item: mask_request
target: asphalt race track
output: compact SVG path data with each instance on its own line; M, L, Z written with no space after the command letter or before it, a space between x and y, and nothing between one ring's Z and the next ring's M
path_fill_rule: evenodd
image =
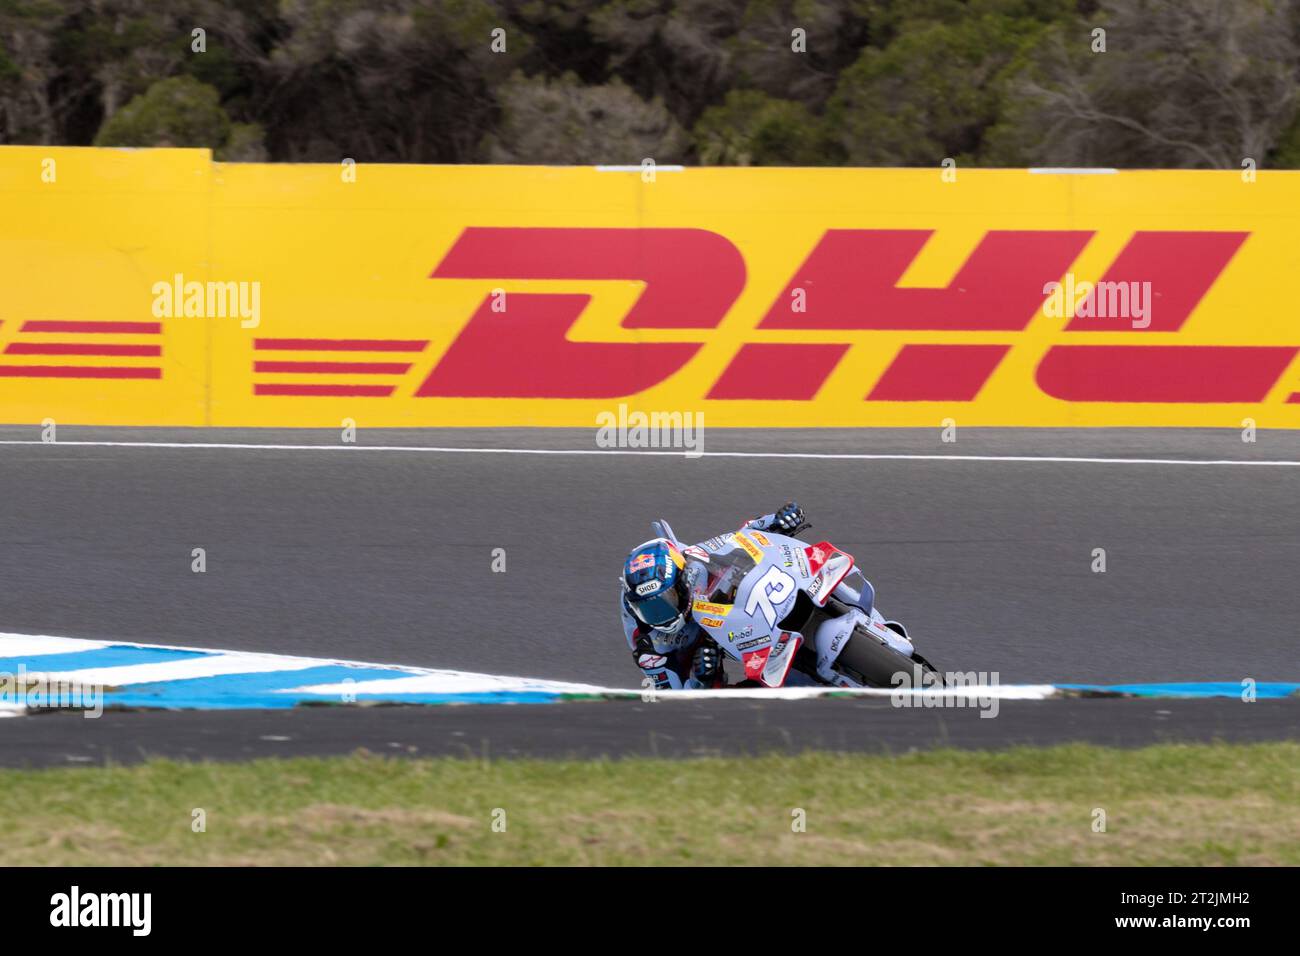
M1265 431L1248 445L1237 430L961 430L956 443L941 444L938 430L706 432L703 457L599 450L592 430L361 430L356 446L339 447L337 432L59 428L58 443L41 444L37 428L0 428L0 630L305 655L532 676L631 687L638 681L618 627L616 577L625 551L649 536L648 520L664 515L683 539L699 540L797 497L814 525L810 540L828 539L854 556L876 586L878 606L907 624L922 651L944 670L997 672L1000 683L1291 680L1300 676L1300 468L1264 462L1300 462L1300 435ZM0 721L0 752L33 721L77 736L88 722L47 716ZM121 742L142 744L168 723L143 714L112 715ZM830 730L844 710L807 703L800 723ZM253 448L76 445L80 442L253 443ZM1044 720L1117 701L1033 704ZM1121 461L948 460L937 455L1125 459ZM582 450L581 455L433 451L450 448ZM544 708L590 722L594 704ZM1278 734L1294 737L1296 704L1277 703L1289 716ZM625 721L641 738L656 709ZM811 457L834 454L919 456L889 460ZM499 708L489 721L520 720L523 708ZM492 572L494 548L506 549L506 573ZM190 570L195 547L206 552L206 573ZM347 713L330 713L330 728L348 733ZM1091 571L1096 548L1106 549L1106 573ZM737 450L794 457L732 457Z
M74 713L57 713L0 721L0 766L36 767L134 763L144 758L239 760L268 757L345 755L359 749L390 756L501 758L514 756L591 758L605 756L680 757L795 752L807 749L899 753L932 747L987 748L1083 741L1112 746L1135 746L1161 742L1222 740L1230 743L1300 738L1300 702L1274 701L1246 705L1234 700L1137 700L1003 701L995 718L982 718L976 709L943 708L919 710L893 708L887 699L862 700L633 702L540 705L394 706L355 708L317 707L286 710L105 712L97 721Z

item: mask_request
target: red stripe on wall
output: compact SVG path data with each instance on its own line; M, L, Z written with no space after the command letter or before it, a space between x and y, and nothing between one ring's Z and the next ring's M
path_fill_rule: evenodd
M405 374L412 366L408 363L327 362L296 361L259 361L254 363L254 371L266 373L318 373L322 374L343 373L372 374Z
M267 339L259 338L254 340L255 349L266 350L363 351L421 352L427 345L429 340L385 340L363 339L311 339L301 338Z
M73 333L88 334L161 334L161 323L151 322L70 321L54 320L32 320L24 322L21 332Z
M0 377L76 378L160 379L162 370L158 368L140 367L96 367L74 366L0 366Z
M130 356L161 356L161 347L156 345L130 345L83 343L29 343L15 342L7 346L5 350L6 354L29 355L107 355Z
M291 396L386 397L391 395L395 386L361 385L274 384L254 384L254 395L283 396Z

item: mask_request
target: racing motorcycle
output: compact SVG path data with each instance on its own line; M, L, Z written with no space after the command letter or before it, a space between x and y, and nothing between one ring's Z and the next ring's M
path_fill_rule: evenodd
M917 651L902 624L885 618L874 606L874 589L849 556L825 540L809 546L793 536L743 528L682 549L686 556L706 564L708 580L701 594L698 588L692 607L694 619L723 655L743 666L745 680L740 686L784 687L795 670L806 679L791 681L846 687L899 687L898 673L905 673L910 686L943 684L939 672ZM667 522L661 519L651 523L656 536L678 541ZM796 536L811 526L806 525L794 530Z

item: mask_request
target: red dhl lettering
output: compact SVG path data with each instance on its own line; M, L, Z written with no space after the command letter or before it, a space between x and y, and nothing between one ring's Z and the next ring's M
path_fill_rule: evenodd
M957 341L904 344L861 399L870 402L973 402L1046 299L1045 286L1061 278L1094 235L1088 230L990 230L944 288L902 288L898 282L933 234L930 230L830 229L798 267L756 327L763 332L812 330L851 333L908 330L950 333ZM1161 303L1145 329L1093 317L1072 317L1062 331L1080 335L1081 344L1049 344L1035 367L1034 384L1047 396L1069 402L1260 402L1295 358L1298 347L1158 344L1084 345L1089 331L1178 333L1248 238L1246 232L1136 231L1108 268L1101 282L1152 282ZM746 263L735 245L720 234L697 228L465 228L429 278L492 280L634 280L645 287L620 324L623 329L715 330L746 286ZM614 398L646 391L680 371L703 346L698 342L573 342L568 333L592 300L589 294L508 292L508 312L493 311L490 290L415 393L414 397L497 398ZM763 342L743 343L706 393L708 400L812 401L851 343ZM404 392L388 384L339 386L258 382L256 394L349 394L382 397ZM356 374L403 375L408 366L396 363L353 363L342 369ZM311 363L266 363L254 363L257 373L313 372ZM962 333L1005 333L1005 342L962 342ZM788 304L796 290L810 291L804 311L794 312Z

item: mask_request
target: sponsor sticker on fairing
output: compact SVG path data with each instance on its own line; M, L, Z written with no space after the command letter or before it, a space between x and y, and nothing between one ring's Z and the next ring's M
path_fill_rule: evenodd
M806 592L817 606L824 606L831 593L845 577L853 566L852 558L840 552L835 552L819 571L816 577L806 588Z
M755 562L761 562L763 558L763 552L750 538L738 532L735 536L735 540Z
M801 639L795 634L788 632L782 632L780 639L768 656L762 672L762 682L769 686L777 687L782 685L792 663L793 655L790 651L797 647Z
M823 565L830 559L834 552L830 545L826 542L822 542L803 549L809 560L811 570L815 572L820 570Z
M719 618L702 617L699 623L711 628L721 628L724 624L724 620Z
M731 611L734 605L726 604L720 604L699 600L695 600L692 605L693 610L698 613L722 617L727 616Z

